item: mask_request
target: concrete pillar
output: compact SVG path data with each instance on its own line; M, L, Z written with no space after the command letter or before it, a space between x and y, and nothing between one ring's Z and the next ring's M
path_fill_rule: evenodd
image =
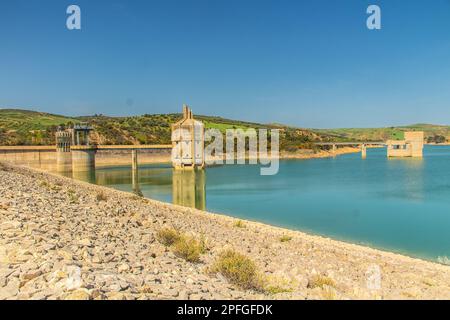
M134 149L132 151L132 169L133 171L137 171L138 169L138 150Z
M362 144L361 147L361 155L364 160L367 156L367 146L364 144Z
M337 147L334 143L332 146L332 151L333 155L336 155Z
M97 148L93 146L72 146L72 172L81 172L86 171L95 170L95 156Z
M56 170L59 172L70 172L72 169L72 157L70 147L70 133L62 131L58 131L56 134ZM39 155L40 157L40 152Z
M58 148L56 152L56 170L59 172L70 172L72 169L72 155L70 151L68 152Z

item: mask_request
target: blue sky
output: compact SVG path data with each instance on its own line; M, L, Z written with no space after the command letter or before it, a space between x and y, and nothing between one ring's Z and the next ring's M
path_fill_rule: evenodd
M450 124L450 1L362 0L178 0L143 1L131 0L41 0L0 1L0 106L25 108L69 115L103 114L120 115L179 112L183 103L190 103L195 113L260 122L277 122L306 127L366 127L400 125L421 122ZM378 4L382 10L382 31L371 31L366 28L366 9L369 4ZM82 31L66 30L66 7L71 4L80 5L82 12Z

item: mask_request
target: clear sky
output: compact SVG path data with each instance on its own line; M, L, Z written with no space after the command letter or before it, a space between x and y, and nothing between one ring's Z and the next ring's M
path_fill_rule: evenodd
M291 0L141 0L39 0L0 1L0 106L24 108L69 115L84 115L98 113L113 115L180 112L182 103L191 105L195 113L260 122L277 122L306 127L366 127L400 125L421 122L450 124L450 0ZM82 31L69 31L66 27L66 7L71 4L80 5L82 12ZM382 10L382 30L372 32L366 28L366 10L369 4L378 4Z

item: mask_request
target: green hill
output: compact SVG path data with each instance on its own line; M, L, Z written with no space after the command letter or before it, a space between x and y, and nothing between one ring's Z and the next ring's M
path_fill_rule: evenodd
M89 122L93 127L92 139L99 144L107 145L124 144L171 144L171 125L181 118L181 114L159 114L125 117L112 117L100 115L77 117L69 117L19 109L0 109L0 145L53 145L55 140L54 135L59 125L66 126L78 122ZM267 125L242 121L226 119L218 117L196 115L195 118L204 122L206 128L214 128L223 131L230 128L238 129L259 128L277 128L281 130L280 137L282 150L294 150L298 148L308 148L312 147L311 141L323 138L311 131L279 125Z
M450 126L426 124L413 124L415 125L380 128L353 128L331 129L314 129L313 131L319 134L327 136L333 140L338 141L384 141L390 139L403 139L403 133L406 131L423 131L428 142L437 142L441 143L450 140Z
M72 117L18 109L0 109L0 145L53 145L55 140L54 135L59 125L67 126L79 122L88 122L95 128L91 138L99 144L107 145L124 144L170 144L171 125L181 118L181 114L147 114L139 116L123 117L112 117L100 115L77 117ZM326 129L304 129L287 126L280 124L264 124L226 119L219 117L196 115L195 118L204 122L206 128L216 128L223 132L230 128L240 129L256 128L277 128L281 130L280 139L282 150L294 151L299 148L313 148L312 142L317 141L384 141L388 139L402 139L404 131L416 130L425 132L426 138L431 142L444 142L450 139L450 126L444 126L427 124L382 128L362 128Z
M78 121L75 119L62 116L39 112L16 109L0 109L0 145L12 145L45 144L51 140L54 141L54 133L58 125Z

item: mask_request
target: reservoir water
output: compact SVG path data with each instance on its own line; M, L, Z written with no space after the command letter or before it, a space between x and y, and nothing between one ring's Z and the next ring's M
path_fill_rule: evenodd
M126 191L140 192L145 197L203 209L240 218L253 220L361 244L418 257L435 260L439 257L450 257L450 147L426 146L423 159L387 159L385 149L369 149L367 159L361 159L360 154L350 154L332 158L304 160L281 160L279 173L274 176L261 176L257 165L233 165L209 168L203 173L174 173L170 166L140 166L138 184L133 185L130 167L114 167L96 170L95 176L83 178L99 184Z

